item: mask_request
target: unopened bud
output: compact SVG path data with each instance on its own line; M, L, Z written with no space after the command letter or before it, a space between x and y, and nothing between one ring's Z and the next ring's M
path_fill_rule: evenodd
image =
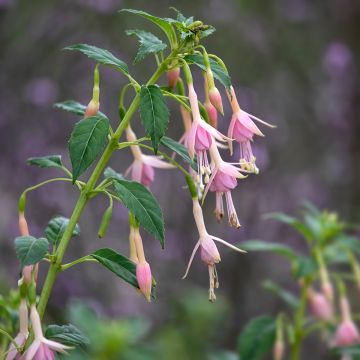
M86 118L94 116L98 113L100 105L100 103L99 102L92 99L87 106L84 116Z
M138 283L140 290L145 297L150 303L151 299L152 279L152 276L150 266L146 261L142 261L136 265L136 275Z
M26 219L24 215L24 213L20 213L19 216L19 228L20 234L21 236L25 236L29 235L29 232L27 223Z
M200 247L201 257L202 261L208 265L213 265L220 262L221 258L216 245L214 241L209 237L204 238L206 239L201 239Z
M112 210L113 208L112 203L106 210L103 215L100 226L98 232L98 234L99 238L103 238L105 235L107 231L112 215Z
M176 67L172 69L168 71L167 70L167 75L168 85L170 88L174 88L176 85L179 79L180 75L180 68L178 67Z
M218 111L222 114L225 112L223 112L223 108L222 99L219 91L215 86L209 89L209 99L211 103L216 109Z
M332 304L333 304L334 300L334 291L332 283L328 280L327 280L323 282L322 283L321 288L323 293L328 301Z
M211 125L215 128L217 128L218 124L218 117L216 108L214 107L210 101L206 101L204 104L204 106L208 115L209 120L210 124Z
M283 340L276 340L276 341L273 348L273 360L282 360L284 356L285 348Z
M333 316L333 309L331 304L324 294L313 291L315 290L309 289L308 292L308 299L311 311L314 317L318 318L320 320L329 321Z

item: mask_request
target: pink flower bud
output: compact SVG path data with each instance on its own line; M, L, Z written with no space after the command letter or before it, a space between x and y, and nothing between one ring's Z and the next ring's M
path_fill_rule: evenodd
M167 73L168 86L171 88L175 87L179 79L180 75L180 69L181 68L177 67L170 70Z
M322 291L326 298L330 303L333 303L334 299L334 291L333 286L331 282L327 280L322 285Z
M321 293L316 292L311 289L310 289L308 294L308 298L311 311L313 315L317 318L321 320L327 321L331 319L333 316L333 311L332 307L330 303L325 296Z
M20 213L19 216L19 229L21 236L25 236L29 235L29 232L27 222L23 213Z
M136 275L140 290L145 297L150 303L151 300L152 278L152 276L150 266L145 260L136 265Z
M92 99L87 106L84 116L86 118L93 116L94 116L98 113L99 109L100 103L95 101Z
M217 248L215 242L209 237L200 240L200 247L201 257L202 261L208 265L213 265L220 262L220 255Z
M284 342L280 340L277 340L274 345L273 350L273 360L282 360L284 356L285 347L284 346Z
M351 315L350 306L348 300L344 295L340 299L340 309L342 320L338 327L336 331L334 342L336 346L349 346L358 343L360 340L360 336L359 331L357 327L353 321Z
M211 125L215 128L217 128L218 124L218 117L216 108L214 107L210 101L206 101L204 104L204 106L207 112L209 119Z
M214 86L213 88L209 89L209 98L211 103L216 109L218 111L222 114L223 114L223 108L222 99L219 90Z

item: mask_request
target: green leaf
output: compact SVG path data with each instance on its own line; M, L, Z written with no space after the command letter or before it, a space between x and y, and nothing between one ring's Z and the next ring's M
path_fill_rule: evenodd
M197 171L197 163L195 157L192 161L190 157L189 157L187 149L183 145L172 139L166 136L163 136L160 142L163 145L177 154L188 163L190 164L193 169Z
M87 118L80 121L76 124L69 140L69 149L73 172L73 183L85 171L87 170L96 159L105 145L109 129L109 123L107 119L99 115Z
M168 38L170 43L174 42L173 41L174 35L174 31L171 24L172 23L171 19L166 19L157 17L149 14L143 11L131 9L123 9L119 11L122 12L126 12L138 15L149 20L155 24L162 29Z
M50 325L46 328L45 335L46 338L52 340L57 341L65 345L69 346L73 346L80 347L88 345L90 342L89 340L78 328L71 324L66 325L61 325L63 326L55 325Z
M292 217L280 212L276 212L278 213L270 213L265 215L265 219L270 219L277 220L284 223L289 225L296 229L299 232L307 239L309 240L313 240L314 236L312 231L303 223L296 218Z
M167 45L164 43L157 37L151 33L140 30L127 30L126 33L128 35L134 35L138 37L140 45L138 52L134 61L134 63L137 63L144 59L147 55L151 54L155 54L166 49Z
M78 102L71 100L68 100L54 104L54 107L65 111L73 113L80 116L84 116L86 110L86 106ZM98 114L106 118L107 118L106 115L99 111Z
M158 145L161 139L164 135L169 123L169 111L167 106L163 95L160 89L157 85L150 85L146 86L142 86L140 93L140 107L139 109L142 122L146 130L147 135L150 136L154 150L156 155L158 149Z
M61 239L69 223L69 219L66 218L61 216L57 216L50 220L45 230L45 234L48 240L56 247L58 243ZM78 224L77 224L74 229L72 235L73 236L79 236L80 234L80 228Z
M116 252L112 249L108 248L102 248L89 255L91 256L108 269L134 287L139 288L136 276L136 264L126 257Z
M121 174L117 172L113 169L111 167L107 167L104 172L104 176L106 179L110 179L123 180L124 178L125 177Z
M251 240L240 244L241 248L245 250L250 252L253 251L269 251L288 258L292 260L296 259L299 257L298 256L292 249L285 245L277 243L265 242L263 241Z
M267 280L262 283L262 287L267 290L271 292L280 298L286 303L293 308L295 308L298 306L299 302L298 300L293 294L282 288L277 284L270 280Z
M186 18L179 10L174 7L170 7L170 9L174 10L176 12L177 16L177 21L182 23L186 26L189 25L194 22L194 18L193 16Z
M229 75L215 60L211 59L210 60L210 64L213 74L216 79L220 81L225 88L230 88L231 84L231 80ZM199 67L204 71L206 70L204 63L203 57L200 55L194 54L192 55L186 55L184 58L186 62L195 64Z
M127 64L121 60L115 57L112 53L107 50L99 48L98 47L86 44L76 44L64 48L64 50L79 51L86 55L90 58L101 64L112 66L124 73L127 74L129 73Z
M21 268L28 265L32 265L38 262L44 258L48 252L48 248L49 244L47 239L42 238L37 239L31 236L23 236L15 238L15 249L17 257L21 264Z
M164 247L164 221L161 209L157 201L151 192L146 187L139 183L133 181L123 180L114 180L113 183L116 195L120 198L123 203L135 216L137 220L148 232L156 237L160 242L162 247Z
M260 359L267 353L272 349L275 339L276 326L275 321L276 320L269 316L260 316L250 321L240 335L238 345L240 359L247 360L256 360Z
M47 155L49 156L37 157L32 157L27 159L27 163L31 165L35 165L40 167L43 168L55 167L60 168L62 167L61 155Z
M314 259L304 256L298 256L297 260L294 262L293 267L293 276L297 279L312 275L318 271L318 266Z

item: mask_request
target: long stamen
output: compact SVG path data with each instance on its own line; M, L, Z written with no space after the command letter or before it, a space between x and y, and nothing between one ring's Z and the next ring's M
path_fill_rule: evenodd
M226 191L225 194L227 206L228 216L229 220L229 224L234 227L239 228L240 226L240 225L236 211L235 206L234 206L231 194L231 191Z

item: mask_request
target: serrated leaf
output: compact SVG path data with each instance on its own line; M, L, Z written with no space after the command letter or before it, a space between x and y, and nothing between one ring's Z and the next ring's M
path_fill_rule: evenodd
M255 240L252 240L241 243L241 248L249 252L256 251L269 251L288 258L292 260L296 259L299 257L298 256L292 249L287 246L282 244L262 241Z
M61 155L47 155L49 156L36 157L32 157L27 159L27 163L31 165L35 165L40 167L43 168L55 167L60 168L62 167Z
M34 237L30 236L23 236L15 238L15 249L17 257L21 264L21 268L28 265L32 265L38 262L44 258L48 251L49 244L47 239L43 238L38 239Z
M191 159L188 154L188 150L183 145L176 141L166 136L163 136L160 142L163 145L177 154L188 163L190 164L193 169L197 171L197 164L196 159L192 160Z
M136 276L136 264L128 258L118 253L112 249L108 248L103 248L97 250L89 255L91 256L108 269L134 287L139 288Z
M107 119L99 115L91 117L82 120L76 124L69 140L69 150L73 171L73 183L85 171L87 170L96 159L105 145L109 129L109 123Z
M205 30L201 31L200 36L201 40L202 39L211 35L216 31L216 28L212 26L207 26L209 27Z
M124 178L125 177L121 174L117 172L113 169L111 167L107 167L104 172L104 177L107 179L112 179L123 180Z
M76 44L64 48L64 50L79 51L86 55L90 58L101 64L112 66L124 73L127 74L129 73L127 64L113 55L112 53L107 50L99 48L95 46L86 44Z
M170 7L170 9L174 10L176 12L177 16L177 21L182 23L186 26L187 26L194 22L194 18L193 16L186 18L179 10L174 7Z
M210 60L210 64L213 74L216 79L220 81L225 88L230 88L231 84L231 80L229 75L215 60L211 59ZM186 55L184 58L186 62L195 64L199 67L204 71L206 70L204 63L203 57L200 55L194 54L192 55Z
M169 121L169 111L167 106L163 95L160 89L157 85L149 85L147 86L142 86L140 93L140 108L139 108L141 119L146 131L147 135L150 136L155 154L156 154L158 149L158 145L161 139L165 134Z
M126 33L128 35L134 35L138 37L140 45L138 52L134 61L134 63L137 63L144 59L147 55L151 54L155 54L166 49L167 45L160 40L159 38L152 34L152 33L140 30L127 30Z
M291 293L288 291L282 288L277 284L270 280L267 280L262 283L262 287L267 290L271 292L280 298L286 303L293 308L297 307L299 303L298 299Z
M137 220L149 233L153 235L159 240L162 247L164 247L164 221L161 209L157 201L151 192L146 187L139 183L133 181L123 180L114 180L113 183L116 195L120 198L123 203L135 216Z
M71 324L66 325L61 325L63 326L55 325L50 325L46 328L45 335L46 338L52 340L57 341L65 345L70 346L74 346L79 347L88 345L90 342L89 340L78 328Z
M58 243L61 239L69 223L69 219L66 218L61 216L59 216L50 220L46 228L45 229L45 234L47 239L56 247ZM72 236L79 236L80 234L80 228L78 224L74 228Z
M168 38L171 44L173 41L174 34L173 30L172 25L171 26L172 19L170 19L160 18L147 13L143 11L131 9L123 9L119 11L122 12L126 12L138 15L149 20L155 24L162 29Z
M240 335L238 345L240 359L252 360L256 360L260 359L267 353L272 349L275 339L276 326L275 319L269 316L260 316L250 321Z
M62 102L56 103L54 105L55 108L70 112L80 116L84 116L86 110L86 106L78 102L71 100L67 100ZM98 114L106 118L107 118L105 114L99 111Z

